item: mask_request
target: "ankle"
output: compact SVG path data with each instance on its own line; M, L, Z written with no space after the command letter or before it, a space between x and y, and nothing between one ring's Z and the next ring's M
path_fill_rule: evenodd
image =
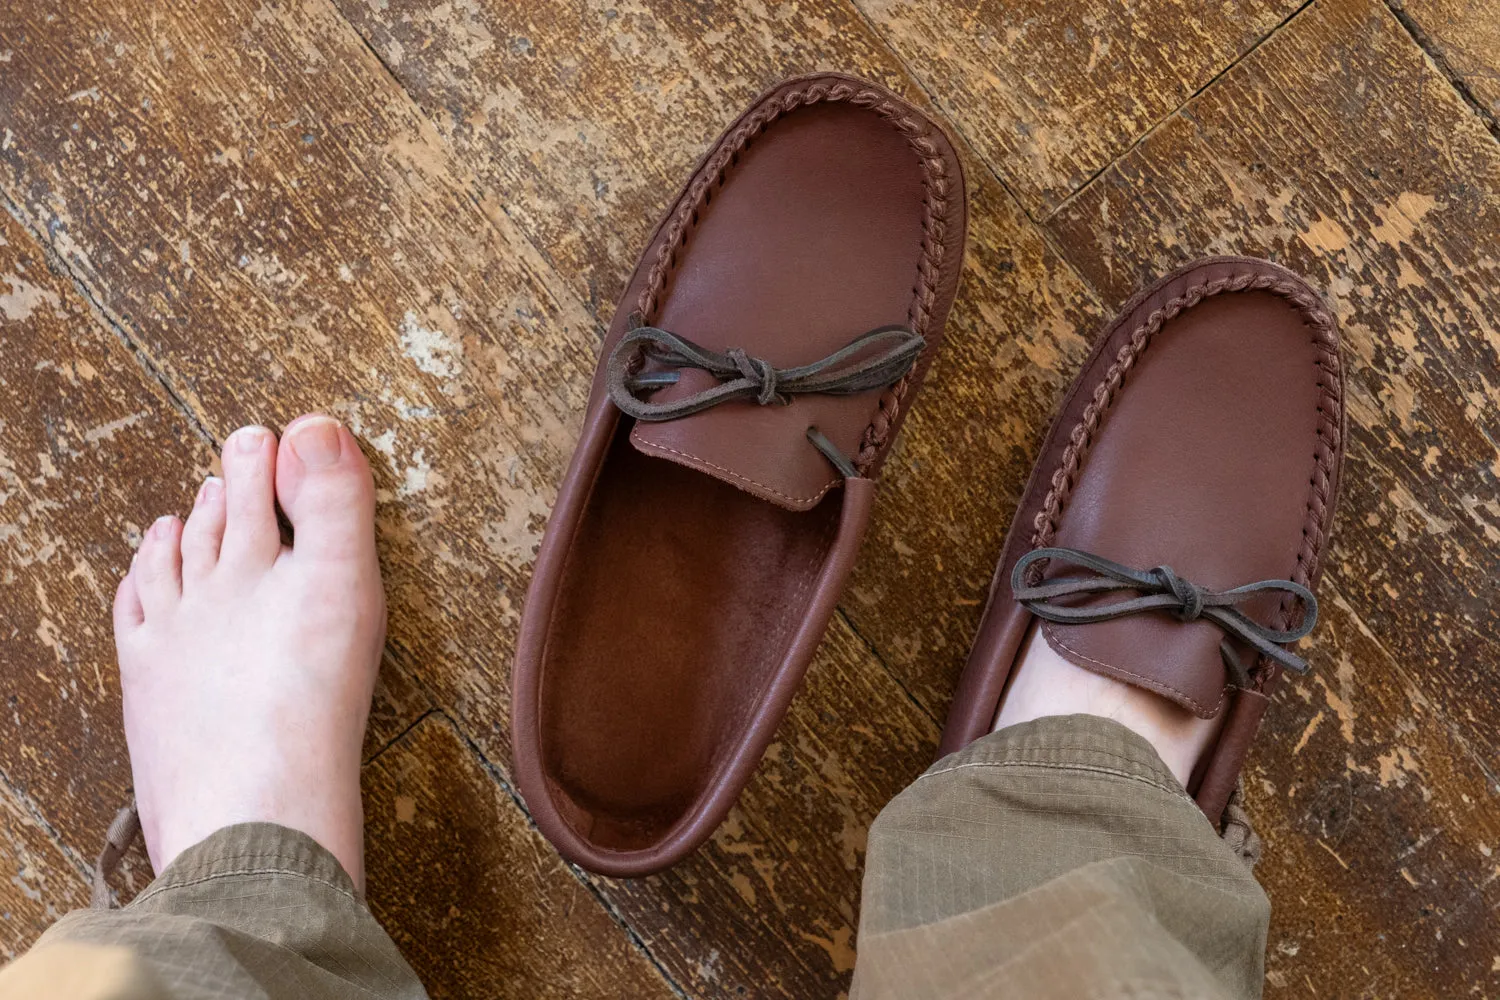
M1186 787L1201 756L1214 742L1221 719L1202 719L1157 694L1077 666L1054 651L1038 628L1033 627L1026 639L993 726L996 730L1042 717L1081 714L1104 717L1124 725L1148 741L1177 780Z

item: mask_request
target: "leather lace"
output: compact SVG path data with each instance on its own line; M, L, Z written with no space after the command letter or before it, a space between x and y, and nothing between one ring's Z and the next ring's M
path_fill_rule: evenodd
M1207 590L1180 577L1168 565L1140 571L1077 549L1045 546L1031 551L1018 560L1010 577L1014 597L1036 616L1060 624L1089 624L1152 611L1168 611L1181 621L1207 620L1227 634L1219 649L1237 687L1244 688L1251 684L1249 667L1236 656L1229 639L1238 639L1291 672L1306 674L1310 668L1306 661L1282 647L1309 634L1317 623L1317 600L1309 589L1291 580L1264 580L1222 591ZM1236 607L1259 593L1277 591L1294 597L1303 607L1300 623L1294 629L1280 630L1255 622ZM1064 577L1031 585L1025 581L1032 567L1043 560L1059 560L1089 571L1094 575ZM1135 591L1139 596L1104 604L1079 606L1057 603L1057 599L1118 591Z
M91 907L98 909L109 909L111 905L111 895L109 880L118 868L126 853L139 834L141 829L138 811L133 799L129 805L119 810L107 831L104 845L95 863L91 880Z
M607 391L612 402L626 415L645 422L661 422L688 416L732 400L752 400L761 406L788 403L794 394L849 395L890 386L910 372L925 347L925 340L913 331L900 326L882 327L864 334L828 356L807 365L779 368L736 347L720 352L707 349L682 336L656 327L639 326L626 333L612 351L607 368ZM677 383L680 371L640 372L643 362L648 358L671 368L697 368L713 375L719 384L668 402L654 403L636 395ZM846 476L858 475L853 463L815 428L808 428L808 439Z

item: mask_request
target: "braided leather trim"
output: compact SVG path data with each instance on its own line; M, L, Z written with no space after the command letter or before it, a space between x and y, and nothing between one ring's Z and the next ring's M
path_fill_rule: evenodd
M1071 433L1044 504L1034 519L1033 547L1052 546L1061 514L1070 498L1092 441L1125 379L1158 332L1169 321L1209 297L1227 292L1266 291L1292 302L1303 314L1318 352L1319 388L1322 392L1317 433L1319 445L1315 453L1302 540L1291 580L1309 588L1316 574L1327 534L1327 519L1333 470L1331 461L1341 451L1343 391L1335 321L1323 303L1303 282L1277 275L1251 272L1194 284L1153 311L1136 326L1110 366ZM1284 599L1279 609L1280 629L1290 625L1291 602ZM1280 670L1271 669L1257 677L1257 688Z
M679 252L713 191L719 189L749 143L772 122L799 107L825 102L847 102L881 115L903 135L919 157L923 174L922 250L907 323L914 332L926 338L930 326L947 239L946 215L951 183L946 164L928 122L889 94L846 81L813 82L775 95L762 102L726 136L700 170L670 222L638 301L638 311L647 323L653 318L662 292L678 261ZM885 446L905 396L919 368L920 358L910 372L882 393L877 411L863 434L854 462L863 476Z

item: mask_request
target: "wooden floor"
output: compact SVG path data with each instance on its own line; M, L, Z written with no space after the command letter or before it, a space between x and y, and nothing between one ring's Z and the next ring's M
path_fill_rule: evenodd
M0 724L0 946L12 955L87 894L85 870L130 782L107 609L114 583L154 515L183 510L230 429L325 408L354 427L375 463L391 629L366 766L372 905L437 997L836 997L852 970L866 830L873 814L929 761L1002 536L1052 408L1099 326L1142 281L1202 253L1268 254L1326 288L1347 339L1351 436L1345 492L1309 679L1285 687L1247 772L1249 801L1269 845L1260 870L1275 906L1267 959L1270 997L1500 996L1500 449L1500 7L1487 0L747 0L743 3L450 0L76 0L0 8L0 649L6 705ZM509 778L508 676L530 564L577 430L597 344L641 244L698 153L756 92L784 76L816 68L858 72L935 109L963 144L973 196L968 271L946 349L890 463L869 541L806 686L741 803L704 851L668 874L634 883L590 877L564 864L533 828ZM139 853L128 875L136 889L150 877Z

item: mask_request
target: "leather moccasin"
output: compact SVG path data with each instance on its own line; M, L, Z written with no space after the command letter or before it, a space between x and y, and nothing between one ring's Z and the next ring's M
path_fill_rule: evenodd
M1308 669L1289 647L1316 622L1315 588L1327 548L1339 485L1345 435L1343 379L1335 320L1313 289L1290 271L1266 261L1224 257L1189 264L1135 297L1104 332L1067 395L1043 447L1002 551L985 613L947 721L940 751L952 752L991 730L1011 671L1033 626L1059 655L1078 666L1154 691L1203 718L1223 718L1217 742L1200 763L1188 787L1211 820L1219 823L1270 695L1283 671Z
M946 136L917 109L875 85L836 74L792 79L762 96L714 144L671 207L641 257L603 346L581 439L552 513L525 606L513 679L513 738L517 782L539 828L567 859L602 875L639 876L662 870L696 849L722 820L763 754L825 630L864 533L881 464L939 346L963 261L966 197L960 164Z

